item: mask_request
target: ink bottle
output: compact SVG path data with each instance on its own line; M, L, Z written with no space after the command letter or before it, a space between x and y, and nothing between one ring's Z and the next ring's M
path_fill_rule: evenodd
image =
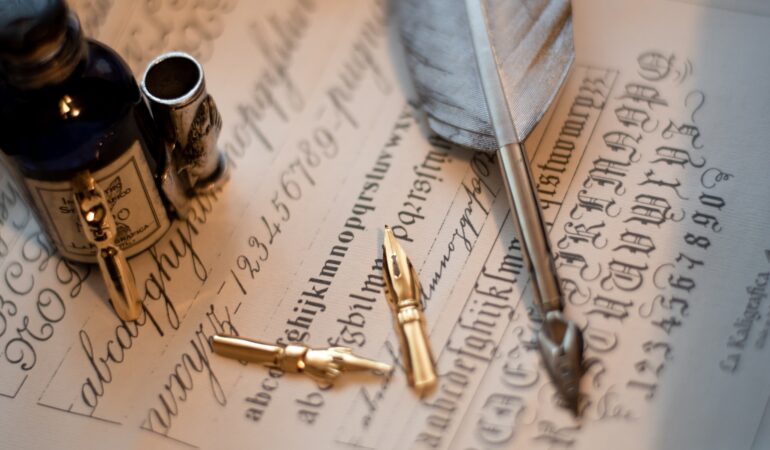
M114 242L127 257L137 254L154 244L169 228L173 211L163 193L161 182L167 159L166 152L132 72L127 65L113 50L98 42L84 37L77 18L63 0L25 0L4 3L0 11L0 148L14 164L26 188L33 208L52 242L63 257L80 262L97 262L97 248L86 237L75 205L73 181L84 172L90 174L103 193L114 221Z

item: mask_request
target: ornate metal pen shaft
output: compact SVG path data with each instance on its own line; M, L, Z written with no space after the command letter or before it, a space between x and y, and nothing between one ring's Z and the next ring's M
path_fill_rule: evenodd
M322 382L333 382L342 372L367 371L377 374L383 374L391 371L392 367L387 364L355 356L350 348L342 347L333 347L325 349L312 349L303 345L274 345L251 339L227 335L214 335L211 340L212 348L215 354L242 361L253 362L279 368L287 372L304 373Z

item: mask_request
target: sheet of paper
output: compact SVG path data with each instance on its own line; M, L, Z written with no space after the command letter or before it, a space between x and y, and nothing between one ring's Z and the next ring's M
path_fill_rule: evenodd
M427 138L407 101L386 23L388 7L383 1L320 1L74 2L88 31L118 49L137 73L159 52L180 48L200 58L224 120L221 143L234 171L224 191L198 200L189 221L177 224L152 251L131 260L148 310L136 324L121 324L107 307L105 290L93 268L71 265L54 256L14 185L3 172L0 241L0 431L8 448L72 447L235 448L618 448L767 448L770 362L765 351L770 326L767 284L770 279L768 112L770 21L758 3L657 1L582 0L574 4L577 61L553 108L527 143L567 299L566 313L584 327L588 368L582 387L585 399L580 420L562 409L532 343L537 329L527 279L495 160ZM383 224L391 224L421 275L431 336L441 379L437 393L421 401L410 392L400 367L391 377L348 376L329 389L304 378L212 355L207 338L222 331L272 341L351 346L360 355L398 364L399 349L382 291L380 251Z

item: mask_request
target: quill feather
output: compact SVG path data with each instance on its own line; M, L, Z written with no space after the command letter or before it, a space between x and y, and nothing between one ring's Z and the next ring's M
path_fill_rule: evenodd
M397 5L398 23L407 63L420 103L432 130L444 138L461 145L488 152L496 152L499 148L481 81L464 0L399 0ZM490 43L494 49L501 80L518 139L524 140L547 110L566 75L574 56L570 2L565 0L481 0L484 6Z

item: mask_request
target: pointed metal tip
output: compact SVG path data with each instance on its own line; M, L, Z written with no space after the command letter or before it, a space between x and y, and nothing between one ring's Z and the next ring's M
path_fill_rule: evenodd
M386 225L384 229L383 254L384 262L390 273L393 273L393 257L403 252L391 228Z
M385 225L384 228L385 241L391 241L391 242L395 241L395 236L393 233L392 229L387 225Z
M575 418L580 418L579 399L580 397L579 392L576 392L575 395L569 395L565 392L560 392L565 402L565 407L572 413Z
M386 291L392 291L390 295L386 294L389 300L393 304L397 304L400 300L414 299L418 298L419 281L416 274L406 253L400 244L392 229L386 226L383 244L383 276L386 286Z
M386 363L381 362L354 355L350 349L334 347L326 350L331 354L335 355L338 359L338 362L343 370L348 371L366 371L381 375L387 374L393 370L392 366Z
M582 363L583 344L582 333L573 322L564 319L560 311L550 311L546 315L540 332L538 336L538 343L547 370L566 405L577 417L579 414L580 380L583 374Z

